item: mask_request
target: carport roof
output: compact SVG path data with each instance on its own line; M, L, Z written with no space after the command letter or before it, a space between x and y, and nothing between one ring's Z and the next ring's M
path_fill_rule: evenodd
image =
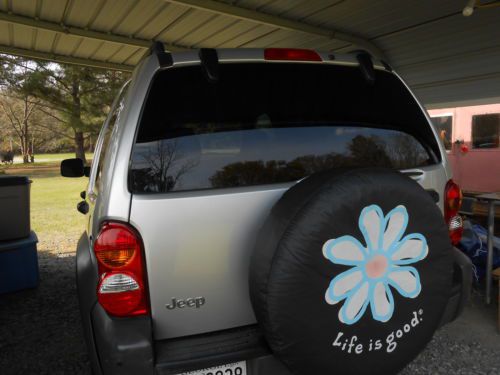
M461 15L466 0L263 0L214 1L210 0L43 0L26 1L0 0L0 52L63 62L129 70L139 61L153 40L163 41L168 49L173 50L206 47L298 47L340 52L363 49L388 60L408 82L426 104L433 106L475 102L482 103L500 100L500 8L477 9L471 18Z

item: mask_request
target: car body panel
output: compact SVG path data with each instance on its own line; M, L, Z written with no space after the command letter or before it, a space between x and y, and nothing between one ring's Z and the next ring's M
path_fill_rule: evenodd
M92 185L95 174L94 167L87 196L94 196L89 227L89 237L91 244L103 222L108 220L129 221L140 233L144 241L152 314L153 334L155 339L165 339L226 329L255 323L255 317L252 310L248 290L248 262L256 233L272 206L293 183L252 187L157 194L131 194L128 188L129 165L138 125L151 82L158 70L200 64L200 59L196 50L173 54L173 66L161 68L155 54L145 58L134 71L104 164L102 191L96 192ZM426 189L436 191L440 197L438 205L443 210L443 197L445 182L451 177L444 149L440 144L439 164L406 171ZM242 62L264 62L264 50L218 50L219 62L228 64ZM182 299L204 297L206 303L198 309L188 308L170 310L165 307L173 298ZM354 55L336 55L333 60L329 54L321 54L324 61L318 64L359 65ZM375 69L386 69L381 62L374 61ZM438 140L438 136L433 128L434 137Z

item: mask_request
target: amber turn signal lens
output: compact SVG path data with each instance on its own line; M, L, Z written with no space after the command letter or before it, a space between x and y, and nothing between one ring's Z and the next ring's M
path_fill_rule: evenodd
M135 251L132 247L131 249L109 250L102 251L96 253L96 256L100 262L107 266L111 268L116 268L124 266L128 264L131 260L134 255Z

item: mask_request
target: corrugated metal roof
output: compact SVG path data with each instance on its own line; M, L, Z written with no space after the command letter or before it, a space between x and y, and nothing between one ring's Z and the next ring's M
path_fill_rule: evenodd
M297 47L344 52L362 47L381 52L416 91L426 104L434 105L460 101L481 100L485 102L500 99L500 8L477 9L472 17L463 17L461 11L465 4L464 0L278 0L250 0L228 1L198 0L41 0L32 1L0 0L0 51L34 57L120 69L131 69L141 58L152 40L161 40L171 49L210 47Z

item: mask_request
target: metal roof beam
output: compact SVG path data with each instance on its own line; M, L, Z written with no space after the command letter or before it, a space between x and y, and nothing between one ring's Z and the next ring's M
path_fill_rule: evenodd
M56 23L13 14L0 11L0 21L12 23L59 33L69 35L109 42L128 45L145 48L149 48L153 44L151 40L142 39L131 36L127 36L115 34L108 32L103 32ZM165 49L172 51L186 49L185 47L165 43Z
M99 68L111 70L130 71L134 70L134 66L130 65L121 64L99 61L88 59L59 55L46 52L43 52L25 49L2 45L0 45L0 53L15 55L31 59L37 59L51 61L59 63L86 66Z
M301 32L350 43L369 52L377 58L384 58L384 53L372 42L361 37L340 31L319 27L293 20L287 19L269 14L233 5L219 1L209 0L165 0L165 1L178 4L227 16L268 25L283 29Z

